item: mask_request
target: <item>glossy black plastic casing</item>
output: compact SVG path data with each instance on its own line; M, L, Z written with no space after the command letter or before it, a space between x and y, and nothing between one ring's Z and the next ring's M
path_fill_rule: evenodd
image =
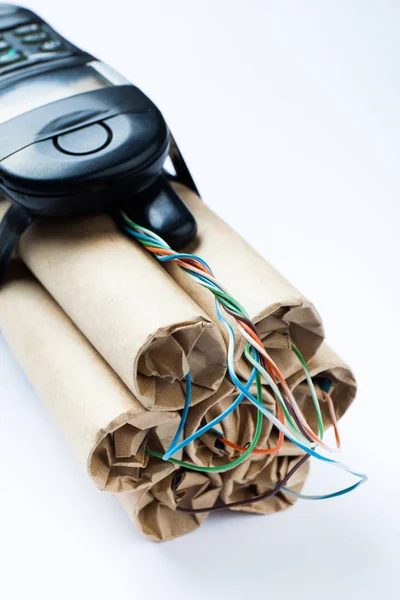
M150 183L161 171L169 149L169 132L161 113L149 99L134 85L109 87L87 92L45 105L6 122L0 126L0 185L11 199L36 214L50 216L88 213L100 211L118 197L127 194L132 195ZM79 131L82 136L82 148L91 134L91 126L101 123L109 132L109 143L102 149L92 153L71 156L57 148L57 137L72 131Z
M162 114L150 99L134 85L108 85L49 102L44 94L43 104L0 124L0 188L13 203L22 207L32 216L70 216L95 213L123 206L130 216L163 236L172 245L180 249L196 235L196 223L189 210L169 184L163 169L170 147L171 136ZM30 11L16 6L0 4L0 36L14 40L19 49L24 49L17 27L28 24L43 31L62 46L61 52L35 55L9 66L0 66L0 103L2 90L34 78L71 74L71 82L77 70L90 70L94 57L74 46L49 27L47 23ZM178 150L179 167L185 178L194 183ZM176 158L175 146L172 162Z

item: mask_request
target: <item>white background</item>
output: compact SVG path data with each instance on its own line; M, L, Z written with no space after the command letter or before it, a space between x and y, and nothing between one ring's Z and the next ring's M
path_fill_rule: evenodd
M257 597L345 599L399 598L395 569L399 565L400 551L398 418L400 397L396 384L400 364L399 341L399 178L400 4L394 0L359 1L117 0L26 1L70 40L108 62L145 91L162 110L175 135L205 200L315 302L325 321L328 340L354 368L360 385L357 400L340 425L344 444L343 460L370 476L369 482L348 496L324 502L300 502L292 509L271 517L230 514L212 515L197 532L167 544L154 544L139 534L112 496L98 492L80 468L1 338L0 459L0 594L3 599L42 598L119 598L242 598ZM306 489L308 493L325 493L352 482L335 470L314 465Z

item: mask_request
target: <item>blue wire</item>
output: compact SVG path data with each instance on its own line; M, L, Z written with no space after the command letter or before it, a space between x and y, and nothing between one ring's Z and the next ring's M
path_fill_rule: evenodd
M161 256L155 256L161 262L165 262L177 259L186 259L188 258L197 260L199 262L212 273L211 269L207 263L202 259L195 255L183 253L174 253L173 255ZM125 223L124 229L133 237L140 241L149 242L154 243L154 239L144 234L136 232L133 228L126 224ZM196 273L191 272L192 275L197 278L209 285L210 285L222 292L224 291L213 282L207 279L207 277L201 275ZM185 271L187 270L183 267Z
M188 414L191 402L191 397L192 385L190 371L186 376L186 392L184 408L182 414L180 423L177 429L174 437L167 451L168 452L177 444L184 428Z
M145 235L137 232L128 225L124 223L124 228L126 232L130 234L133 237L141 241L149 242L153 244L158 241L155 239ZM162 248L161 244L159 248Z
M171 255L161 256L155 256L161 262L165 262L177 259L194 259L200 263L212 273L210 266L200 257L192 254L182 253L175 253ZM146 235L138 232L132 228L132 227L125 223L124 228L131 236L141 241L153 243L158 241ZM195 273L192 273L194 277L199 277L203 281L209 284L213 285L219 289L214 283L205 278ZM162 247L160 244L160 248Z
M194 259L200 263L212 273L210 266L200 257L193 254L181 253L174 253L174 254L163 256L157 256L156 258L161 262L165 262L177 259ZM138 232L125 222L124 223L124 229L131 235L137 239L141 241L153 243L157 242L157 240L146 235ZM162 247L160 244L160 248Z
M352 491L364 483L367 479L365 476L364 478L352 485L348 487L332 493L323 495L306 495L296 492L285 487L282 488L282 490L300 499L309 500L322 500L329 499L341 496Z
M162 459L167 460L187 445L211 429L225 418L232 412L233 412L243 399L245 395L242 392L231 405L223 413L201 428L199 429L187 438L172 448L170 447L164 455ZM244 389L248 390L253 383L256 376L257 371L254 367Z
M212 281L208 280L207 277L201 275L196 273L194 273L188 269L187 269L183 267L182 268L189 273L194 277L204 282L208 285L212 286L215 289L219 291L223 292L219 286Z
M187 445L211 429L218 424L232 412L234 411L246 395L245 393L240 393L232 405L217 417L184 440L174 447L170 447L164 455L162 459L167 460ZM257 372L257 368L253 367L247 382L243 389L249 390L255 379ZM216 298L215 300L217 315L219 310L219 302ZM253 348L253 353L256 359L258 357L257 353ZM195 277L201 277L197 273Z

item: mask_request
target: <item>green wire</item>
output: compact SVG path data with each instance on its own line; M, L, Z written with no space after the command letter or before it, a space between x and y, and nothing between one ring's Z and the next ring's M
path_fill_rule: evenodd
M292 342L292 349L298 358L301 364L305 374L307 382L311 395L317 416L319 436L322 441L324 432L324 427L323 420L320 408L318 399L313 382L306 363L302 355L295 345Z
M158 244L160 248L168 249L172 250L168 244L153 231L141 226L129 219L125 213L121 212L123 218L124 218L125 222L129 224L131 228L136 229L143 233L148 237L153 238L154 242ZM142 240L137 240L143 245L145 245Z
M305 373L308 385L313 401L317 416L319 436L322 441L324 432L324 425L318 399L312 379L304 359L300 352L293 343L292 348L296 355L299 359ZM298 430L285 404L279 396L274 391L274 394L277 399L294 434L298 439ZM253 359L249 350L250 347L247 341L244 351L247 359L263 376L267 380L268 378L265 369Z
M244 317L250 319L247 313L239 303L231 296L225 292L213 288L213 292L221 299L221 302L236 312L240 314Z
M219 291L215 290L214 291L215 295L216 295L221 303L222 304L233 311L238 313L245 317L245 315L243 315L235 304L232 298L228 295L224 293L220 293Z
M296 436L298 435L298 430L288 410L286 405L283 401L281 397L274 392L274 395L277 399L281 407L286 419ZM251 355L249 342L246 342L244 352L246 356L249 361L264 377L268 382L268 375L265 369L258 363L254 359Z
M146 248L147 246L150 247L160 249L162 249L162 246L156 243L151 243L146 241ZM138 241L140 241L139 239Z
M249 318L247 313L237 300L228 294L222 291L216 289L211 285L209 285L204 282L201 284L203 285L212 291L215 295L219 297L220 301L232 310L238 312L243 316ZM123 218L127 224L134 229L137 229L148 234L153 233L145 228L138 225L130 219L123 213ZM160 242L155 239L153 243L146 240L146 244L141 240L137 240L143 245L149 246L155 248L163 248ZM183 268L183 270L190 273L190 269Z
M234 468L246 460L257 444L261 435L263 416L260 410L258 410L257 415L256 428L254 437L251 443L245 452L233 462L225 465L213 467L202 467L183 461L171 458L167 460L172 463L188 469L203 472L224 472ZM257 398L262 403L262 388L259 373L256 374ZM147 454L158 458L163 459L163 454L147 448L146 449Z
M242 310L240 304L237 303L235 299L228 294L222 291L217 289L211 284L202 281L200 284L210 290L213 294L219 298L220 302L232 310L239 313L246 318L246 314ZM190 270L183 267L181 268L190 274L192 274Z

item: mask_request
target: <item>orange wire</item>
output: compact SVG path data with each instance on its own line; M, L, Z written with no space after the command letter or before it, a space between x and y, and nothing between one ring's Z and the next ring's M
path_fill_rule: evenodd
M147 246L145 246L145 247L148 251L153 253L165 255L169 255L173 253L170 249L159 248Z
M194 259L188 259L182 260L176 259L173 261L181 266L186 267L189 265L187 263L207 274L212 275L209 270L205 268L202 264ZM144 246L148 251L156 254L167 255L176 254L172 250L168 249L149 247L151 246Z
M284 377L280 371L276 366L271 359L265 357L272 370L277 376L284 387L288 389L287 383ZM245 323L241 321L241 325L254 340L262 346L264 346L259 338L249 326ZM313 432L305 421L303 424L304 429L313 440L321 445L323 443L321 439Z
M284 433L280 430L277 443L273 448L265 449L254 449L251 454L263 454L261 455L273 454L279 451L283 445L284 437ZM247 448L234 443L222 436L218 434L218 438L226 445L234 449L244 452L248 449ZM280 422L284 425L284 415L282 410L279 404L277 404L278 414Z
M212 274L199 263L195 263L197 264L191 264L192 267L205 273L210 275ZM177 264L186 268L190 268L190 265L187 264L189 261L188 259L182 260L176 259L173 261ZM191 261L190 260L191 263L195 261ZM194 269L189 269L192 270Z
M332 424L334 429L334 433L336 441L337 447L340 448L341 446L341 441L339 432L335 413L334 409L334 405L332 399L330 395L324 391L323 390L323 395L324 399L328 402L328 407L331 418Z
M283 431L279 430L279 433L277 443L273 448L267 449L254 449L251 454L258 454L267 455L277 453L281 448L283 444L284 439L284 435ZM246 452L247 448L236 444L225 438L226 437L219 436L220 439L227 445L237 450ZM280 405L276 398L276 403L279 421L284 425L284 414ZM272 370L270 365L267 363L266 367L269 374L274 379L274 374ZM240 323L243 324L243 322Z

